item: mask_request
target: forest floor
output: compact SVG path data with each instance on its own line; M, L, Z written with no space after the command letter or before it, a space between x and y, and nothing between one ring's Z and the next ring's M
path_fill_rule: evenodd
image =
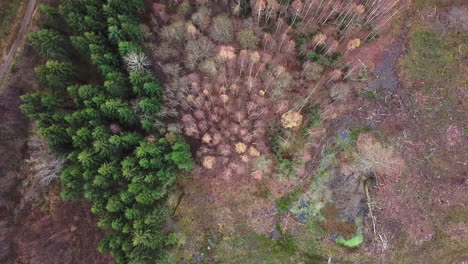
M301 179L279 181L273 178L256 179L249 177L230 179L206 175L201 170L181 180L174 218L178 223L182 242L173 259L177 263L240 263L462 263L468 261L467 184L468 141L467 74L468 7L456 3L423 8L417 4L395 19L390 31L350 55L348 61L359 59L369 70L364 81L354 84L353 93L343 102L326 106L322 110L323 123L312 131L311 166L307 167L308 175ZM348 176L363 170L362 166L371 168L372 185L368 185L368 194L364 202L368 205L364 220L364 243L356 249L348 249L335 244L335 232L347 233L350 239L355 227L338 222L301 222L296 215L290 212L291 205L305 193L321 163L313 153L323 151L343 131L353 132L362 131L351 148L359 155L351 157L337 153L336 167ZM328 208L327 215L337 215L336 209ZM335 187L339 192L343 192L342 187ZM286 211L280 209L285 205Z

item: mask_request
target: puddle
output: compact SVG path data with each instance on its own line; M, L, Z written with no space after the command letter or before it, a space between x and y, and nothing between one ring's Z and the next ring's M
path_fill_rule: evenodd
M405 29L403 34L386 47L386 52L382 54L380 62L376 65L375 70L366 90L370 92L376 92L379 98L385 99L389 96L397 96L402 106L407 110L412 106L412 101L408 94L404 90L398 76L398 60L403 55L405 46L405 37L408 33L408 29Z

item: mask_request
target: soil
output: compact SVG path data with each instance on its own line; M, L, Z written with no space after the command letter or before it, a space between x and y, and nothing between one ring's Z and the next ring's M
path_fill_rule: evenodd
M28 208L23 210L23 215L19 220L15 238L17 261L21 263L39 264L46 263L57 264L68 263L72 264L89 263L98 264L113 263L112 257L102 254L97 251L97 247L102 235L100 231L95 225L96 217L91 214L89 204L82 202L62 202L58 193L59 188L55 188L48 194L49 202L49 210L46 212L39 208Z

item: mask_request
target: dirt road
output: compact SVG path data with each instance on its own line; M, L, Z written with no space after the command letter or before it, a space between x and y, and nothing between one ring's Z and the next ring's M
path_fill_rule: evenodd
M0 66L0 79L2 79L8 70L18 49L23 41L25 36L27 32L28 27L30 23L37 3L37 0L29 0L25 14L22 20L22 22L21 27L16 39L11 47L9 52L3 65Z

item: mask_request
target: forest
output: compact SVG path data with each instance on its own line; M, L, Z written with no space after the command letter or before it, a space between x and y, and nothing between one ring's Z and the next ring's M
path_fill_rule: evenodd
M21 108L26 115L36 122L39 134L50 142L50 149L66 157L66 162L61 170L62 198L71 200L86 199L92 203L91 211L99 216L98 227L111 231L100 243L99 250L104 253L110 253L118 263L143 263L157 259L168 241L161 225L169 212L162 201L180 170L191 170L193 163L189 146L177 132L160 133L158 129L158 114L162 107L162 88L155 75L149 69L147 59L142 52L143 35L136 14L144 9L143 1L69 1L64 1L57 7L42 5L41 10L47 18L40 30L29 35L28 39L40 55L44 57L45 63L36 67L36 73L45 90L21 96L24 103Z
M46 18L39 31L30 34L27 39L46 62L34 69L44 90L22 96L22 112L37 123L38 134L49 141L51 150L67 157L60 175L62 186L62 199L88 199L92 204L91 211L99 216L98 227L111 231L100 244L99 250L112 255L118 263L142 263L157 259L168 242L162 225L168 213L163 200L180 170L189 170L194 166L189 146L182 136L198 139L202 145L194 152L197 160L208 170L225 169L219 172L225 177L250 173L261 179L265 174L274 172L276 178L292 178L299 164L295 142L297 132L305 139L317 109L312 107L313 95L318 87L330 85L339 90L346 84L338 82L350 77L355 69L342 62L342 56L355 49L375 34L372 22L393 8L389 4L370 6L317 1L267 1L240 1L231 14L213 10L202 3L183 3L153 4L157 16L152 16L152 25L157 34L151 36L140 27L140 18L145 8L144 1L63 0L58 7L43 5L39 8ZM168 81L165 87L161 86L146 54L148 50L154 55ZM354 26L357 22L365 31L366 37ZM293 101L284 100L291 95L300 99ZM179 62L175 59L180 53L186 56ZM304 115L309 125L302 127ZM175 17L169 15L174 8Z
M457 253L450 258L445 252L463 252L463 239L454 238L466 210L458 206L466 201L462 183L467 141L465 124L466 68L468 30L463 4L432 0L426 8L424 1L388 0L73 0L44 1L39 2L25 41L33 50L33 75L38 89L22 89L20 111L31 120L25 163L20 169L36 175L42 186L50 186L45 199L51 204L53 190L59 190L61 203L85 204L92 214L86 221L94 222L102 234L97 250L117 263L141 264L148 263L431 263L442 256L446 264L459 259ZM24 59L14 60L12 74L20 76L17 69ZM32 188L35 184L23 179L22 189ZM24 213L17 213L15 222L23 224ZM31 208L44 206L42 202L36 202Z

